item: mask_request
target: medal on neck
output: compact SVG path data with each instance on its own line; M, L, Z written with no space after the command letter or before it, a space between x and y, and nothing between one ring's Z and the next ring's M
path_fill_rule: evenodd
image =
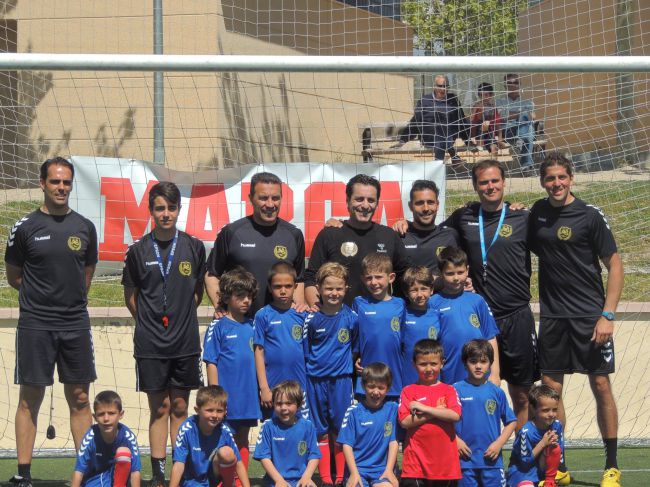
M153 232L151 234L152 243L163 282L163 313L161 321L164 328L167 329L169 325L169 319L166 313L167 307L167 301L166 290L167 282L170 272L177 243L178 233L177 229L174 237L171 249L167 259L166 265L163 265L163 262L158 244L155 239Z

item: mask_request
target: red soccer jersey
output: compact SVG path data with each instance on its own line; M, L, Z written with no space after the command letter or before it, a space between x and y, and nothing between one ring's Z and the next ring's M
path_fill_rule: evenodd
M424 424L407 430L406 438L404 443L402 477L409 478L421 478L433 480L453 480L462 478L458 452L456 442L454 423L436 420L432 420ZM437 407L443 405L461 415L461 406L455 390L452 386L439 382L430 386L415 384L407 386L402 390L398 412L399 422L411 414L409 404L414 400L430 407Z

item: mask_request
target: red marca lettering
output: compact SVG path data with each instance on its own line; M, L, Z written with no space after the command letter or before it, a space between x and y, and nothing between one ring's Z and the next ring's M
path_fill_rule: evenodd
M105 220L103 240L99 245L99 259L106 261L123 261L127 245L124 240L125 221L132 236L135 241L143 236L147 230L147 226L150 220L150 213L148 207L148 192L158 181L149 181L140 204L136 200L130 180L126 178L101 177L100 192L105 198Z
M379 204L372 220L380 224L382 215L386 213L386 223L390 228L396 221L404 218L403 206L399 182L395 181L381 181L381 194Z
M324 225L325 219L325 201L331 201L331 217L346 217L348 214L345 199L345 184L341 182L324 182L322 183L312 183L305 192L305 237L306 255L310 256L314 241L316 237Z
M282 182L282 199L279 217L287 221L292 221L294 214L293 204L294 206L293 191L289 186ZM249 216L253 214L253 208L249 198L250 186L250 182L241 182L241 200L245 202L246 208L246 215Z
M186 232L203 241L214 241L217 234L223 226L229 223L229 213L223 184L193 184L189 204L189 208L186 227ZM206 223L208 212L210 217L211 227L210 231L206 229Z

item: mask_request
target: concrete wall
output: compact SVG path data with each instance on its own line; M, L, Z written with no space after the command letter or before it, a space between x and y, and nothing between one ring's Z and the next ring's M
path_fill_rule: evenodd
M535 101L538 115L546 120L546 132L554 146L578 152L601 150L606 153L619 150L616 137L617 97L615 73L583 74L578 73L552 74L523 75L522 84L526 95ZM581 55L587 56L604 55L611 56L617 54L616 7L617 2L613 0L544 0L526 10L520 17L518 51L520 55L544 56ZM636 152L647 152L650 146L650 75L645 73L631 75L628 84L633 92L633 127ZM631 8L629 16L631 55L650 55L650 18L647 14L648 4L646 0L630 0L629 4Z
M195 169L267 161L359 161L360 153L357 126L370 120L391 120L396 110L404 118L412 109L412 80L406 76L389 75L249 73L200 74L170 73L165 76L165 140L168 164L172 169ZM303 55L412 54L412 32L401 23L332 0L202 1L164 1L164 53L169 54L246 54ZM24 160L41 161L54 153L152 159L152 132L153 75L149 73L39 72L9 73L17 87L6 94L16 108L8 113L17 129L0 135L8 149L1 152L6 163ZM152 3L127 0L104 2L30 0L14 2L15 8L5 7L4 18L16 25L5 43L18 52L89 53L152 53L153 26ZM18 155L9 152L16 142L23 149Z
M611 376L619 408L620 426L619 437L621 441L643 438L647 441L650 436L650 392L647 377L647 360L644 355L643 343L650 340L650 313L636 311L640 306L632 302L629 312L618 311L622 321L618 322L615 335L617 371ZM136 432L140 445L148 445L148 408L145 394L135 392L134 360L132 356L133 336L132 320L123 318L126 313L126 309L112 308L105 318L93 318L93 331L98 379L91 388L91 395L105 389L117 390L123 399L125 410L124 422ZM11 311L14 318L5 317L0 322L0 449L15 449L14 419L18 390L13 384L15 321L16 309ZM567 376L565 387L565 401L569 423L567 436L570 441L595 440L599 438L594 404L586 376ZM57 383L54 388L54 422L57 433L56 440L47 440L44 435L47 428L50 402L48 388L39 418L36 447L45 449L62 448L74 448L69 430L67 406L64 399L62 386ZM201 337L205 333L209 310L205 307L201 311Z

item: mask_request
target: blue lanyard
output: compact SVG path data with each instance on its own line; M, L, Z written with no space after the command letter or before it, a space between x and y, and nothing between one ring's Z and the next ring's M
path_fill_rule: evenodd
M501 212L498 224L491 243L490 246L486 248L485 241L483 219L483 212L482 207L479 207L479 213L478 217L480 241L483 269L483 278L484 284L487 280L487 255L489 250L494 244L498 237L504 221L506 212L507 204L503 203Z
M158 265L163 281L163 314L166 313L167 304L166 291L166 287L167 279L170 274L171 267L173 260L176 248L179 231L177 229L174 237L171 249L167 259L166 268L163 263L159 247L154 236L154 232L151 232L151 237L155 254L157 259Z

